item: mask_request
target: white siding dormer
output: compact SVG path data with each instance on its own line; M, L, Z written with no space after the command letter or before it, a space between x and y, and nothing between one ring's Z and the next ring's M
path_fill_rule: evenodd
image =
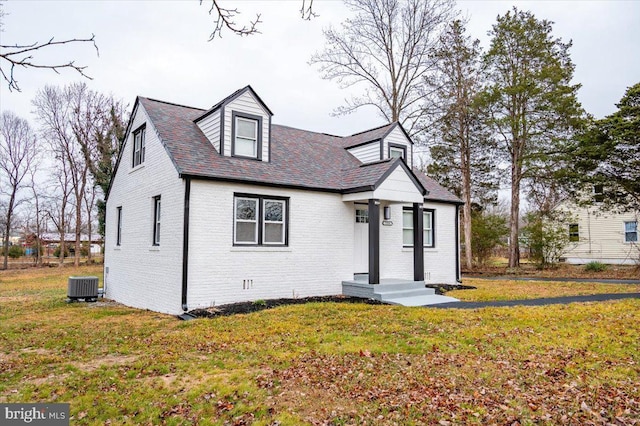
M380 139L372 142L357 146L356 147L348 148L348 152L350 153L363 163L367 163L379 161L381 160L381 149L380 147L381 143Z
M252 157L262 161L270 162L270 132L271 114L263 107L261 102L253 95L251 90L245 90L245 91L225 104L222 108L224 116L224 122L223 126L224 132L224 146L222 152L226 156ZM251 141L255 139L257 146L255 156L247 154L250 151L244 148L236 153L235 146L236 138L241 138L244 147ZM251 124L255 123L255 132Z
M398 124L396 125L383 140L383 159L391 158L393 149L397 152L403 149L406 155L404 158L407 165L411 168L413 167L412 143L406 136Z
M220 122L221 110L219 109L214 111L207 116L197 121L197 125L207 138L213 145L215 147L216 151L220 152Z

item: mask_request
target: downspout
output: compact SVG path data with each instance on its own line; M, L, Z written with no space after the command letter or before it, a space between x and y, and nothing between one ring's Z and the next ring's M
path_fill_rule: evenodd
M188 263L189 255L188 257L189 241L189 216L190 194L191 179L189 177L185 177L184 213L183 222L183 245L182 268L182 308L185 313L188 309L187 300L188 268Z
M455 223L455 253L456 267L455 265L456 271L456 280L458 283L462 283L460 271L460 247L459 224L459 206L460 205L456 204Z

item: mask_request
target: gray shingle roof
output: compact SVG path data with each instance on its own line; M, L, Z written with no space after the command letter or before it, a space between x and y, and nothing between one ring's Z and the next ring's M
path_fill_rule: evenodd
M203 115L206 110L173 104L142 97L137 101L143 106L180 175L212 179L266 184L338 192L345 192L351 189L375 186L388 171L397 166L398 159L383 161L364 165L344 149L345 141L386 134L395 123L345 138L272 124L270 162L265 162L220 155L193 121ZM414 170L419 182L432 194L436 194L443 201L459 202L459 200L431 179Z

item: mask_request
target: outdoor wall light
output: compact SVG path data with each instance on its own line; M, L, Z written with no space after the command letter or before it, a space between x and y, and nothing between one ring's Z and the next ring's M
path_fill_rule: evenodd
M384 209L384 220L390 220L391 218L391 210L390 206L385 206Z

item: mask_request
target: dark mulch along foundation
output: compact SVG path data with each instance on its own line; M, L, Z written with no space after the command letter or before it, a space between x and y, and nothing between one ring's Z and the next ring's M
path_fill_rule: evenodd
M192 316L203 318L208 318L238 314L250 313L285 305L302 304L316 302L356 303L376 305L385 304L377 300L338 295L334 296L321 296L301 298L289 298L261 300L250 302L241 302L203 309L197 309L189 312Z
M189 312L190 316L200 318L211 318L219 316L225 316L237 314L246 314L285 305L302 304L316 302L355 303L359 303L375 305L386 304L378 300L339 295L333 296L320 296L300 298L287 298L262 300L247 302L242 302L224 305L203 309L197 309ZM435 289L436 294L443 295L448 291L455 290L474 289L477 287L461 285L435 284L430 284L425 287Z

